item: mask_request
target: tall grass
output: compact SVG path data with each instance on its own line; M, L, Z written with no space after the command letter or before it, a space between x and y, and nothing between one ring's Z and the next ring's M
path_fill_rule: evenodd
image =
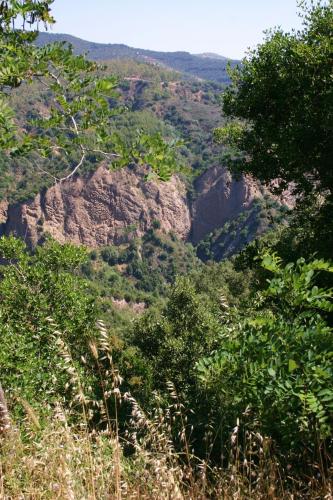
M238 420L230 436L230 455L227 466L213 466L208 460L200 460L193 455L191 444L191 431L187 423L185 410L172 384L168 386L171 399L170 407L162 409L157 397L154 412L148 416L132 396L121 392L121 378L114 365L105 327L99 323L100 336L90 347L99 374L102 398L98 401L89 399L85 393L85 387L73 364L69 349L62 341L59 333L59 349L64 360L63 369L68 371L74 391L72 408L57 404L45 422L26 401L20 401L25 416L20 422L12 419L11 426L0 436L0 498L8 500L31 499L116 499L234 499L333 499L333 470L324 481L319 475L302 481L288 468L282 470L277 459L272 453L271 441L257 432L242 432ZM119 414L120 405L126 405L130 415L126 432L120 431ZM100 419L96 425L96 413Z

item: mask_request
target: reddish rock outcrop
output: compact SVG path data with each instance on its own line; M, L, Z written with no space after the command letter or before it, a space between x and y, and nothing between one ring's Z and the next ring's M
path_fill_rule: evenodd
M32 201L7 207L5 203L0 206L0 214L3 234L14 234L26 240L29 245L34 246L47 233L60 242L69 242L86 245L91 248L120 243L127 241L129 232L141 237L152 225L154 220L158 220L164 232L174 232L179 238L197 243L209 233L215 229L223 226L226 221L235 218L241 212L250 207L255 198L259 198L268 191L250 177L244 177L238 182L232 179L231 175L224 167L213 167L199 177L196 182L194 200L189 204L185 185L176 175L168 182L146 182L144 169L124 169L111 172L107 167L102 165L91 175L75 178L54 186L37 195ZM288 202L281 197L279 201L288 205Z
M190 231L191 222L185 187L176 176L167 183L157 182L146 182L144 170L136 171L127 169L111 172L106 166L101 166L90 176L76 178L54 186L36 196L33 201L9 207L5 234L12 233L23 238L31 245L36 245L42 234L48 233L61 243L67 241L92 247L121 243L127 239L127 232L129 225L139 237L148 229L156 218L160 221L161 229L166 232L173 231L181 238L186 239Z
M0 224L2 224L6 223L8 216L8 207L9 205L7 201L4 200L0 202Z
M195 244L199 242L208 233L219 227L222 227L226 221L235 217L245 209L249 208L254 199L262 196L260 189L259 184L249 177L243 177L240 181L236 182L226 168L213 167L200 176L196 183L196 190L197 196L193 204L192 213L192 226L191 241Z
M0 436L4 433L10 428L10 420L5 395L0 382Z

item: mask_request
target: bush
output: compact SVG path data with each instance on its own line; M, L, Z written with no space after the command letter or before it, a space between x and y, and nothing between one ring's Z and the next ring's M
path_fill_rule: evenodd
M220 347L213 356L201 360L197 366L200 380L216 397L220 402L219 422L227 429L232 427L238 417L248 429L256 429L265 436L269 436L286 461L290 460L304 465L315 456L320 456L325 447L328 454L332 443L333 377L332 365L333 347L333 331L328 322L329 315L333 310L333 290L321 289L315 283L318 272L323 271L333 272L333 267L321 259L306 263L303 259L283 267L279 258L274 254L267 254L263 259L264 270L274 273L267 289L259 292L253 302L255 307L241 312L235 311L225 316L225 328L220 338Z
M152 227L155 229L159 229L161 228L161 224L159 220L155 219L152 222Z
M90 259L94 261L97 259L97 252L98 251L94 250L90 252Z
M1 266L0 296L1 294L0 311L1 322L0 326L1 348L0 353L1 381L8 392L35 405L40 403L49 407L53 400L65 399L68 395L67 387L68 375L61 367L64 362L64 349L69 350L74 366L79 366L81 356L87 356L87 344L94 334L97 312L94 299L87 291L87 283L75 274L86 259L86 253L80 248L68 244L63 246L52 241L47 241L43 247L38 247L34 254L30 254L22 241L11 238L1 238L0 243L0 256L8 263Z
M113 247L105 247L101 252L101 256L103 260L111 266L115 265L118 263L119 259L119 253L117 248Z

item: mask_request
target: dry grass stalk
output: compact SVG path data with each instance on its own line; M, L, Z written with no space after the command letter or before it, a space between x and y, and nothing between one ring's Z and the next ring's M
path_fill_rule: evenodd
M10 427L10 420L5 395L0 382L0 435L7 431Z

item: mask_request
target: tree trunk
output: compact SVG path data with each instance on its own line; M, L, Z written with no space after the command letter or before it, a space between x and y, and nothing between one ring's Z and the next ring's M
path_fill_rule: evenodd
M10 422L8 410L7 406L4 392L0 382L0 435L6 431L10 426Z

